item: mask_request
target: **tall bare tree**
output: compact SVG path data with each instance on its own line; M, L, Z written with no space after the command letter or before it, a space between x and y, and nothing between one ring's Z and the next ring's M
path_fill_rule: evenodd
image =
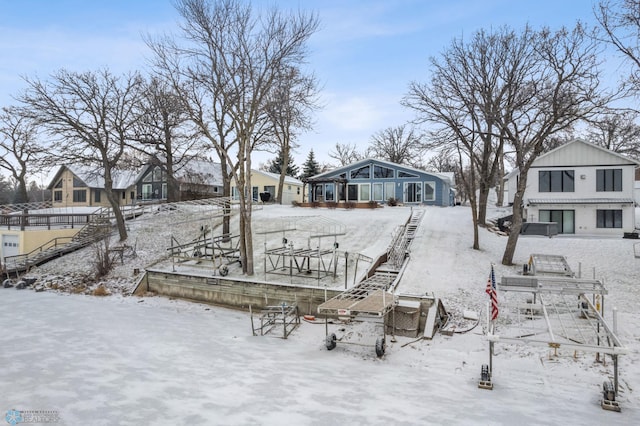
M0 168L6 170L16 182L16 190L13 203L27 203L29 199L28 195L29 191L28 184L29 173L33 174L39 172L42 164L41 159L45 151L37 139L38 134L36 124L22 108L14 107L3 107L0 111Z
M269 97L278 87L279 79L286 74L286 70L299 68L307 57L307 40L318 28L317 16L302 13L286 14L274 8L261 15L254 13L251 6L237 0L222 0L214 2L206 0L177 0L176 7L183 19L181 43L169 38L148 43L156 55L156 66L164 76L170 78L176 88L185 87L181 92L191 118L222 160L225 183L225 194L229 194L230 179L235 180L240 204L240 254L244 274L254 274L251 220L252 208L251 173L251 154L258 144L266 143L268 132L266 106Z
M460 181L470 202L474 228L473 248L480 249L478 226L485 224L488 195L499 169L504 139L497 126L497 116L509 101L506 97L509 82L505 81L506 74L529 54L527 50L532 31L527 27L521 36L507 26L494 31L480 30L471 36L471 40L454 39L449 47L438 57L431 58L431 79L429 83L412 82L402 104L416 110L418 121L434 125L427 147L455 154L460 168L469 172L460 174Z
M605 34L604 39L611 44L630 62L631 66L629 69L628 82L631 86L631 90L638 92L640 89L640 0L606 0L600 2L594 9L595 16Z
M180 192L179 185L175 176L178 171L186 166L192 159L200 157L204 152L205 144L199 133L193 126L181 97L170 83L157 77L152 77L145 85L141 98L140 107L140 119L136 126L136 136L137 144L133 146L138 150L150 156L153 163L162 165L167 175L167 200L171 202L180 201Z
M372 136L368 149L369 155L398 164L403 164L418 167L422 167L422 160L425 150L425 146L422 135L416 128L408 124L404 124L393 127L389 127L377 132Z
M51 139L52 154L62 162L82 164L95 169L103 177L105 194L115 216L120 240L126 240L127 233L119 201L113 190L114 173L127 145L135 138L135 125L138 118L137 109L143 79L135 72L116 77L107 69L78 73L62 69L52 74L49 81L42 81L36 78L25 78L28 87L20 99L33 113L33 117L39 125L43 126Z
M635 159L640 160L640 125L637 124L639 114L634 111L610 111L599 115L594 119L590 121L590 125L587 131L587 140L595 144Z
M519 32L506 27L492 32L478 31L467 46L462 40L455 41L440 61L431 60L434 71L430 85L413 83L405 102L418 111L420 119L434 123L440 123L441 142L451 141L459 147L459 159L469 161L471 174L466 188L470 197L474 219L474 248L479 248L477 232L478 217L473 209L475 205L474 174L477 170L481 189L492 185L506 146L513 152L514 164L519 170L520 177L514 199L512 228L502 260L502 264L511 264L522 223L522 202L527 182L527 174L533 162L545 148L545 141L557 134L570 129L577 121L587 118L609 101L598 89L598 45L584 27L579 24L574 28L552 31L546 28L536 31L528 27Z
M360 153L357 149L355 143L341 143L337 142L332 150L328 154L329 157L334 159L338 161L340 166L345 166L360 160L366 158L366 153Z
M311 129L312 125L311 113L320 107L317 101L318 82L315 76L302 74L299 69L292 67L282 69L282 74L277 78L273 89L267 97L265 106L268 119L272 127L273 143L282 162L278 185L276 203L281 204L285 178L288 168L292 150L298 147L295 141L298 132Z

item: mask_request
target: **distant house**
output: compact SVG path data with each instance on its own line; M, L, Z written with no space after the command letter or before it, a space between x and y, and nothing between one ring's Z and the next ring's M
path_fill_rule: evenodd
M392 198L401 203L441 206L453 206L455 201L454 182L453 174L429 172L411 167L377 159L365 159L355 163L313 176L305 180L308 185L308 200L316 202L368 202L372 201L385 203Z
M104 189L104 178L101 170L75 165L62 165L54 176L48 187L52 192L53 207L110 207ZM113 191L119 201L119 205L129 205L141 201L162 201L167 199L167 175L165 169L158 165L148 164L136 170L113 170ZM178 181L181 199L184 200L222 196L222 178L220 164L208 161L196 160L191 160L187 165L181 168L175 173Z
M106 207L110 206L104 190L104 179L101 171L83 166L71 165L62 165L55 174L48 187L52 192L52 201L53 207ZM133 187L138 171L122 170L114 170L112 174L113 178L113 191L121 205L131 204L137 196Z
M527 175L527 185L523 201L523 218L529 222L557 222L560 234L621 235L625 232L633 232L635 228L634 171L640 164L622 155L598 146L576 139L542 155L534 161ZM508 200L512 205L520 173L517 169L506 175L508 190Z
M174 173L179 186L181 200L197 199L218 197L223 195L223 181L220 163L203 160L191 160L185 166L181 167ZM137 200L146 201L159 200L167 200L167 174L164 166L148 164L142 168L135 181L135 192L137 196Z
M268 193L269 202L277 199L277 192L280 175L278 174L256 170L252 170L251 176L252 194L253 201L261 201L261 193L262 194ZM286 176L284 183L282 197L282 204L285 205L294 202L302 202L303 198L303 190L304 186L303 182L290 176ZM231 190L233 199L238 199L239 196L235 182L232 182ZM263 194L262 198L266 198Z

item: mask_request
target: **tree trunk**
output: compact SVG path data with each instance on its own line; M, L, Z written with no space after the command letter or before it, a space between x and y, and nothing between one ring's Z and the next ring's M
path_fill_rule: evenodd
M478 226L486 226L487 202L490 188L485 182L481 182L480 184L478 201L477 220Z
M253 200L251 182L251 158L250 156L251 152L246 152L246 160L244 166L246 169L246 185L249 189L249 193L248 202L243 211L243 216L245 220L244 234L246 257L246 269L245 273L250 276L254 276L254 260L253 251L252 228L252 206ZM249 148L251 144L247 144L247 148Z
M117 228L119 233L120 241L125 241L128 237L127 233L123 214L120 208L119 201L114 195L112 188L112 183L110 182L107 184L105 184L105 193L107 198L113 211L116 221Z
M231 176L228 171L228 166L225 161L224 157L221 157L221 171L223 182L223 197L228 199L231 195ZM225 203L223 219L222 228L222 232L223 236L230 235L230 225L231 209L229 204ZM237 183L236 187L239 191L241 186Z
M523 220L522 213L523 198L526 185L526 172L520 174L520 178L518 182L517 190L514 196L514 200L512 208L512 223L506 247L502 260L502 265L513 265L513 259L521 229Z

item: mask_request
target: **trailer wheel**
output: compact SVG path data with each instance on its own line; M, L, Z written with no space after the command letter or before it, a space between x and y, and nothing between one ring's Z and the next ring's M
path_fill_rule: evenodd
M327 350L333 350L336 346L337 337L336 337L335 333L331 333L330 335L326 336L326 346Z
M386 347L386 343L385 338L384 336L377 338L375 348L376 356L381 357L384 355Z

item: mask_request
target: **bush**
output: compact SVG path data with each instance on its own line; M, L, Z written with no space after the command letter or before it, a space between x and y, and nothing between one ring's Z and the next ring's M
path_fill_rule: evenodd
M296 200L292 200L291 204L292 204L293 207L299 207L300 205L300 203Z
M397 206L398 204L398 200L396 198L392 197L391 197L387 200L387 204L390 206Z
M320 205L321 204L317 201L313 201L310 203L312 208L318 208Z
M355 209L356 205L356 203L352 201L348 201L344 203L344 207L347 209Z
M326 205L329 209L335 209L338 205L339 204L335 201L328 201L327 200Z
M97 242L94 246L94 251L95 255L94 266L95 274L96 278L102 277L108 274L113 268L116 259L117 253L113 253L110 249L110 238L106 237L101 241Z
M372 209L374 209L378 208L378 203L375 201L372 200L368 202L368 207Z
M92 294L95 296L106 296L110 295L109 291L107 290L105 286L101 284L93 290Z

